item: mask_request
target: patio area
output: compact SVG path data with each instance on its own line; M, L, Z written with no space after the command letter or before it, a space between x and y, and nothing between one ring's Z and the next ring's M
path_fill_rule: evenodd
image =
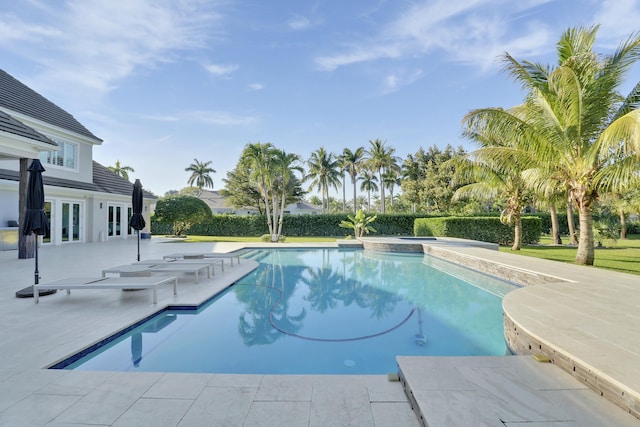
M417 426L521 425L552 426L564 425L597 426L607 425L640 426L640 421L589 389L586 385L552 364L533 362L530 357L465 358L399 358L404 382L409 384L409 400L401 382L388 381L387 376L243 375L61 371L44 368L171 304L198 305L256 267L256 262L245 260L216 270L215 275L196 284L191 276L179 275L178 292L174 297L171 286L158 287L158 305L151 304L150 291L87 290L44 296L37 306L32 299L16 299L14 292L33 283L34 260L18 260L16 251L0 252L0 306L4 314L0 322L4 344L0 350L0 426L200 426L205 425L260 426ZM136 242L130 240L44 247L39 251L41 283L71 276L99 276L102 269L136 261ZM156 259L174 252L226 252L239 248L239 244L189 244L168 242L155 238L141 241L141 259ZM626 371L630 383L639 378L640 359L618 358L619 354L605 353L598 346L603 365ZM506 254L475 248L449 248L460 253L499 258L499 262L526 262L518 257L502 258ZM554 305L536 304L537 316L545 316L545 307L550 307L549 318L559 314ZM557 265L536 263L526 267L552 274ZM615 336L603 328L601 339L610 341L625 335L617 328ZM510 312L517 319L519 310L527 310L527 304L516 301ZM637 323L621 322L628 333L637 334ZM589 315L596 317L598 304L589 307ZM589 293L596 303L600 297ZM594 277L591 268L585 276ZM506 412L511 417L499 418Z

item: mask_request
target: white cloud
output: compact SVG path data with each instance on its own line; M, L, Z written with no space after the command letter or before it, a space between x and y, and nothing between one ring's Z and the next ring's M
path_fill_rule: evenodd
M252 83L248 85L248 89L250 90L257 91L261 90L265 88L265 85L260 83Z
M384 78L383 87L383 93L386 94L394 92L404 87L412 84L421 78L424 74L422 70L416 70L408 71L400 70L388 75Z
M312 26L312 22L307 17L301 16L296 16L292 18L287 23L290 29L296 31L304 30Z
M211 7L207 0L129 0L125 2L117 2L98 0L67 0L54 6L41 2L32 2L23 5L20 16L0 14L0 46L10 43L18 47L13 50L41 67L43 71L38 78L42 84L62 91L66 88L82 86L93 90L98 94L106 92L117 86L118 81L130 75L140 68L151 68L158 64L175 60L178 53L204 46L216 29L211 25L219 20L220 16L215 10L216 2Z
M238 70L239 66L236 64L210 64L204 66L207 71L212 74L219 76L226 76Z
M606 44L610 47L615 47L633 33L638 31L638 18L640 15L640 0L604 0L600 2L600 8L594 17L594 23L599 23L601 27L598 34L599 38L604 38Z
M442 51L451 60L469 63L485 69L495 64L496 55L513 50L528 53L539 51L543 43L549 43L549 31L546 25L540 22L524 26L525 33L519 20L516 25L511 20L515 18L523 19L530 11L551 0L534 0L515 2L504 0L437 0L420 2L399 13L396 18L385 24L380 25L380 31L372 36L361 35L359 39L347 41L337 53L315 57L315 61L321 69L331 71L343 66L384 59L419 57L435 50ZM514 30L518 30L519 37L513 37Z

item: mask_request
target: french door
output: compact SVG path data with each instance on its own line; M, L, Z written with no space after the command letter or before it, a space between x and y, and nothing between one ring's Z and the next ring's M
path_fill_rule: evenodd
M80 202L69 202L63 201L61 207L61 238L62 242L78 242L82 240L81 219L81 215L82 211Z

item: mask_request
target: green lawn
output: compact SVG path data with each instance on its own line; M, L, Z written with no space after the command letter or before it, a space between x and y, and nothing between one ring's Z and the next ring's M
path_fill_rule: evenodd
M633 274L640 275L640 235L632 235L627 239L614 242L610 241L604 242L605 247L596 248L594 266L600 268ZM551 239L542 237L540 245L526 246L519 251L512 252L516 254L570 263L574 263L577 251L577 247L565 246L554 246L550 245ZM501 247L500 250L504 252L511 252L510 247ZM568 237L563 237L564 242L568 241Z
M594 267L633 274L640 275L640 235L631 235L629 239L605 242L605 247L596 249ZM526 246L519 251L511 252L520 255L536 257L546 259L570 263L574 262L578 247L564 246L550 246L551 239L547 237L542 237L540 245ZM259 237L199 236L189 236L188 238L179 240L186 243L195 242L261 242ZM321 242L334 242L345 237L339 236L337 237L287 237L285 242L294 243ZM500 247L500 251L510 252L510 247ZM568 237L564 236L563 241L568 241Z

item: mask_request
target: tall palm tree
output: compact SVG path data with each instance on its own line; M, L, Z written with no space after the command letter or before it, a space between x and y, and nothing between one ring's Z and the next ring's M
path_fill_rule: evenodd
M390 203L392 207L394 203L394 191L395 187L400 185L401 183L399 172L399 169L395 163L395 167L391 167L384 172L383 177L383 181L384 185L389 191L390 199Z
M379 188L377 184L378 179L375 175L375 173L372 169L368 168L361 169L359 180L361 181L360 190L367 192L367 199L368 211L371 212L371 192L377 192Z
M269 167L276 162L277 149L270 143L262 143L258 142L249 144L244 149L242 155L242 162L246 168L252 171L252 178L255 182L265 204L265 211L269 232L273 237L277 224L272 223L270 195L273 185L274 176L273 172Z
M323 211L326 211L328 207L329 188L337 188L340 182L338 167L338 162L333 154L326 151L324 147L322 147L311 153L311 156L307 162L308 172L303 181L311 181L309 192L314 188L321 191L323 204Z
M578 264L593 265L595 255L592 210L599 194L622 189L634 176L640 156L640 111L637 106L640 95L640 82L627 97L620 96L618 90L627 71L640 57L640 35L633 35L619 45L612 55L598 55L593 50L598 26L588 28L571 28L564 33L557 44L558 63L555 67L544 66L527 61L519 62L508 54L504 54L505 70L529 92L525 101L527 116L523 118L498 108L477 110L466 116L467 127L479 122L490 123L493 128L522 134L520 150L534 156L537 164L529 176L544 176L568 189L569 197L579 211L580 225L580 236L576 258Z
M128 181L129 179L129 173L131 172L135 172L135 171L132 167L126 166L121 165L119 160L116 160L115 165L116 166L109 166L108 169Z
M214 184L210 174L217 171L210 167L211 161L204 162L194 159L194 163L185 168L185 171L192 173L188 180L188 185L193 186L195 182L195 186L199 189L198 197L202 194L203 188L206 187L213 188Z
M353 151L348 148L345 148L341 156L341 161L342 167L348 174L350 176L353 187L353 202L354 214L357 213L356 194L356 187L358 175L365 155L365 151L363 147L358 147Z
M383 173L392 166L395 160L394 156L395 148L391 147L387 148L386 143L379 139L369 140L370 146L369 150L366 151L371 168L378 173L378 182L381 183L380 188L382 207L382 213L386 213L385 202L385 185L383 185Z
M278 224L277 234L278 238L282 233L283 220L287 197L291 183L294 178L294 170L302 174L303 173L303 169L300 163L301 159L297 154L287 153L282 150L278 150L275 154L276 183L279 188L280 208L279 217L274 213L273 224ZM277 197L276 199L274 191L274 212L276 211Z

